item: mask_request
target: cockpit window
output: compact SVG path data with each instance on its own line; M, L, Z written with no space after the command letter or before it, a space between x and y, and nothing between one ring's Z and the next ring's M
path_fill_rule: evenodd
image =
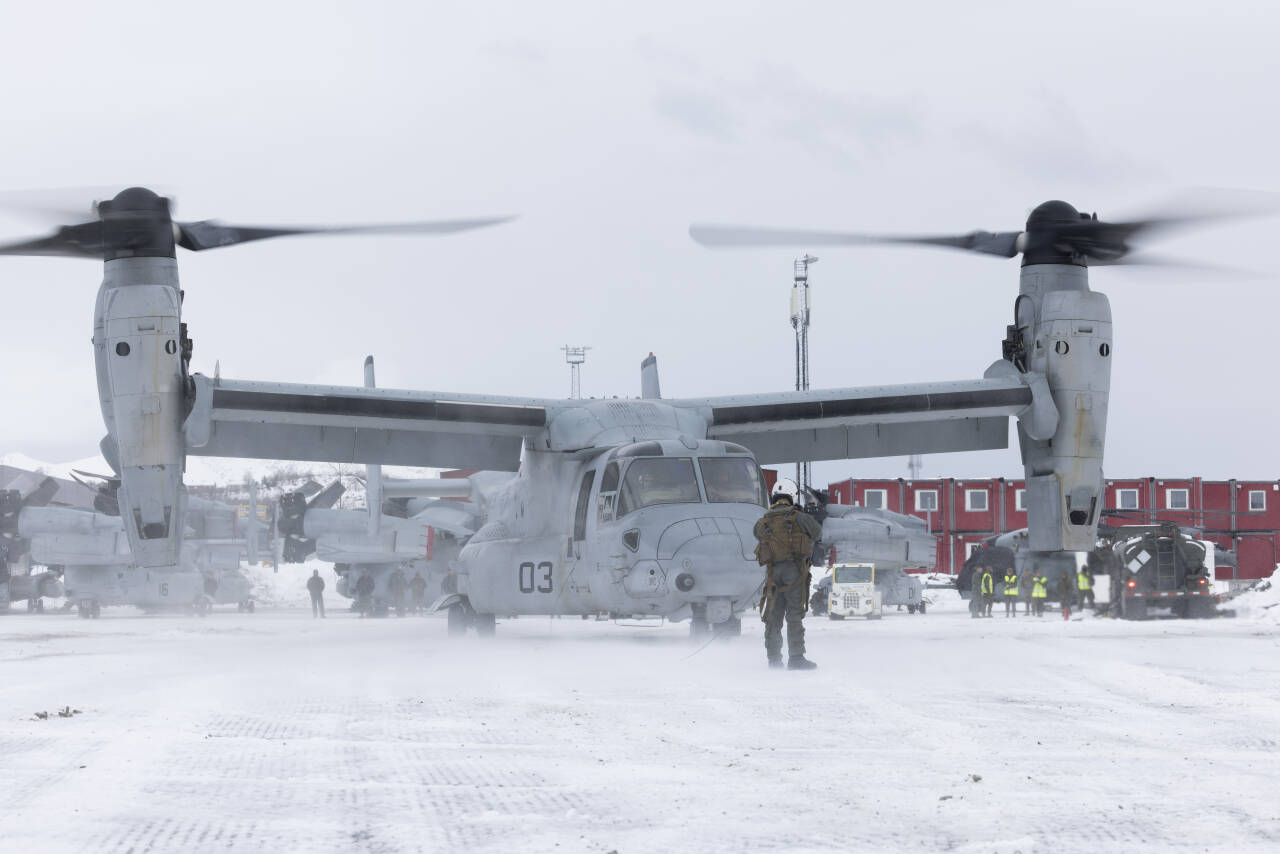
M867 566L836 567L833 572L833 581L836 583L867 583L872 581L872 568Z
M710 503L744 503L760 505L762 493L757 466L752 459L743 457L703 457L700 462L707 498Z
M701 499L691 458L643 458L633 461L627 470L621 488L617 514L619 518L646 506L673 503L700 503Z

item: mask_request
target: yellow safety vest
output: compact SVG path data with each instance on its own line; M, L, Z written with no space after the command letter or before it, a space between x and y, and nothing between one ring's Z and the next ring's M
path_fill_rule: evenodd
M994 589L994 581L993 576L989 573L985 573L982 575L981 586L981 593L986 594L993 593Z
M1083 572L1079 572L1077 578L1077 585L1079 590L1090 590L1092 586L1092 582L1088 575Z
M1047 598L1046 587L1047 578L1042 575L1038 575L1033 578L1033 583L1032 598Z
M1018 580L1016 574L1006 574L1004 578L1005 589L1004 587L1004 595L1014 597L1018 596Z

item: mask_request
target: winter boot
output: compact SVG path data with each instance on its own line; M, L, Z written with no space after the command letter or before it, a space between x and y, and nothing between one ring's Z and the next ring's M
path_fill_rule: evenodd
M812 670L817 668L817 664L809 660L802 655L792 656L788 659L787 666L787 670Z
M768 666L772 669L780 669L784 666L781 656L770 656L768 659Z

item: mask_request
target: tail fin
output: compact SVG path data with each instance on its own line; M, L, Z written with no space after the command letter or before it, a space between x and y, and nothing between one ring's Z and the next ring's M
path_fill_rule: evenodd
M661 399L659 377L656 358L652 352L641 364L641 398L646 399Z
M382 513L382 487L381 466L376 464L366 464L366 499L369 515L369 536L376 536L379 532ZM364 386L371 389L376 387L373 355L368 355L364 363Z

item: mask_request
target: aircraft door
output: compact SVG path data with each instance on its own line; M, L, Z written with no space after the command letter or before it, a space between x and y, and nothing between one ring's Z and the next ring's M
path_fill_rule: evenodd
M588 512L590 508L590 499L596 473L593 468L584 473L576 500L573 524L572 555L575 559L581 556L581 543L586 537L587 532Z

